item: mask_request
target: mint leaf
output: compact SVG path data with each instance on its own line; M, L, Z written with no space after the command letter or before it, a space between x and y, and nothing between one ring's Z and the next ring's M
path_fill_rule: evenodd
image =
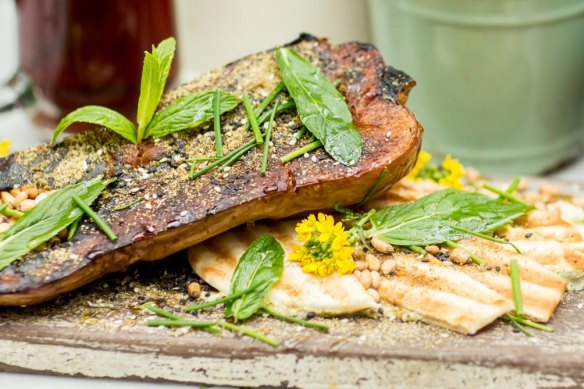
M349 166L354 165L359 161L363 147L361 136L353 124L351 113L343 97L329 80L313 65L292 49L279 47L276 51L276 58L282 78L289 93L295 101L299 117L302 122L315 137L322 142L327 153L337 161Z
M231 280L230 295L254 287L251 291L232 301L226 302L225 307L225 316L228 317L232 316L236 321L246 319L262 308L265 295L270 291L272 287L281 277L283 270L283 263L284 251L282 247L275 238L269 235L263 235L256 239L248 248L239 260Z
M205 91L181 97L163 109L156 113L146 130L145 137L153 136L157 138L189 128L197 127L213 118L213 104L215 91ZM239 100L236 96L224 91L220 91L220 115L234 109L239 104Z
M137 112L138 129L137 134L137 141L141 142L144 137L146 128L150 122L159 103L162 96L169 73L176 45L175 39L171 37L163 41L157 46L153 46L152 53L145 53L140 89L140 93Z
M58 124L53 133L51 144L55 144L59 136L67 127L76 122L81 122L90 123L106 127L126 139L135 144L137 143L136 132L134 124L117 112L108 108L100 106L85 106L74 111L65 116Z
M444 189L423 197L413 202L384 208L374 213L371 218L372 228L367 231L367 237L377 237L388 243L401 246L423 246L433 244L440 244L449 240L455 241L472 236L461 229L477 233L489 233L509 223L528 212L531 208L523 204L509 203L501 199L493 199L482 194L462 191L454 189Z
M112 180L104 180L99 177L92 180L66 186L52 193L23 216L9 229L0 237L0 270L8 266L14 261L56 235L63 229L82 216L83 212L72 199L72 195L77 195L87 204L91 204Z

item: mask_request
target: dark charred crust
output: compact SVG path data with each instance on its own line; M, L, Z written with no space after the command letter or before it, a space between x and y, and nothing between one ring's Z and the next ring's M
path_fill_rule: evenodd
M416 85L415 80L403 71L394 68L390 66L384 68L382 83L382 89L384 96L392 101L402 105L406 104L410 90Z
M266 177L260 174L262 148L255 148L225 171L214 170L194 180L188 178L188 158L214 155L213 129L209 125L138 145L132 145L109 131L101 130L69 138L52 148L45 145L16 154L0 161L0 187L6 188L31 182L54 189L98 175L117 177L117 181L108 187L93 207L118 235L118 241L112 242L88 220L84 220L73 238L57 247L25 256L0 272L0 305L36 304L85 284L104 274L122 270L137 261L160 259L240 224L266 218L278 219L309 211L331 208L335 203L345 205L360 202L386 166L390 170L381 186L388 187L404 176L414 163L420 144L422 129L411 112L387 96L387 85L393 85L397 95L407 93L406 85L414 85L403 74L387 71L379 52L369 45L351 44L333 46L325 40L302 36L292 46L316 65L332 80L338 80L364 142L362 157L357 166L347 167L334 161L322 150L316 150L307 158L301 157L285 165L278 162L281 156L309 142L307 136L295 145L294 140L301 123L292 111L279 116L275 123ZM206 74L166 95L162 106L188 93L219 88L240 95L246 92L256 104L280 81L273 53L269 51L250 56ZM247 121L242 106L222 117L224 148L228 152L252 139L252 133L241 126ZM146 199L126 210L112 211L117 207L130 203L141 195ZM290 98L285 92L278 96L281 102Z

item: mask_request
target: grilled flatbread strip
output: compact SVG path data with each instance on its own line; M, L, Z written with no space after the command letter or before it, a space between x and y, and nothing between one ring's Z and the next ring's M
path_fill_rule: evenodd
M517 256L512 247L488 242L481 239L472 239L460 241L461 245L470 249L480 256L481 254L491 260L490 264L507 266L510 257L520 257L528 261L535 262L568 281L568 289L575 290L584 290L584 239L578 230L570 223L563 219L558 211L539 209L530 212L515 222L513 226L508 226L496 232L499 236L510 238L521 250L524 256ZM387 206L415 200L445 187L429 181L414 181L403 179L388 191L382 194L368 203L367 207L378 209ZM553 285L563 291L563 286L550 280Z
M373 299L353 275L345 275L341 276L336 274L323 278L304 273L298 263L292 263L286 259L282 277L266 297L266 303L272 306L279 311L291 314L306 312L313 312L323 315L335 315L359 313L376 309L377 305ZM258 223L252 228L241 227L227 232L191 248L188 252L189 260L194 270L199 276L216 289L225 294L229 292L231 278L238 260L252 241L263 234L272 234L283 247L287 257L291 252L294 244L300 244L295 238L296 234L294 230L297 221L286 221L277 223Z
M195 129L136 146L107 131L100 130L67 139L55 147L43 146L16 153L0 161L0 191L28 182L54 189L99 175L118 178L94 206L101 217L112 227L119 239L113 243L89 221L84 221L73 238L58 247L25 256L0 272L0 305L18 305L39 303L85 284L107 273L123 270L136 261L160 259L243 223L266 218L276 219L311 210L333 207L334 203L349 204L360 201L377 179L385 166L390 170L381 187L387 187L402 178L415 162L422 130L414 115L402 106L414 81L402 73L385 66L379 53L373 46L355 43L333 46L325 40L304 36L290 45L326 73L330 80L340 80L339 89L346 99L364 143L362 158L356 166L348 167L336 163L321 149L313 153L315 158L299 158L285 165L278 162L281 156L308 142L308 136L296 145L291 145L301 124L294 110L278 116L273 133L267 176L260 176L261 150L253 149L227 171L213 171L195 180L188 179L187 165L181 163L188 158L215 156L212 128ZM187 93L220 88L239 95L248 94L258 103L280 80L273 52L269 51L250 56L205 74L168 95L165 104ZM227 153L254 138L242 125L247 121L242 106L222 118L224 148ZM128 203L143 194L147 199L128 209L116 212L114 208Z

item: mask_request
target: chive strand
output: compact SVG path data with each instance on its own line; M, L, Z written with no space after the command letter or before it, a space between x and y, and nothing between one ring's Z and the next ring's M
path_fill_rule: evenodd
M127 209L137 204L145 199L145 197L144 196L140 196L140 197L125 205L114 208L113 211L119 211Z
M75 194L72 194L72 198L75 202L95 223L110 240L115 241L117 240L117 236L105 221L86 204L80 197Z
M284 156L280 159L281 163L286 163L304 154L319 148L322 146L322 141L318 140L292 151Z
M222 327L242 334L248 336L265 343L273 347L279 346L279 341L275 340L248 328L236 325L226 322L216 322L215 324Z
M154 305L150 304L145 308L155 313L160 316L173 320L182 320L182 318L172 313L162 309Z
M515 177L506 190L507 193L511 195L512 193L516 191L520 183L520 179L519 177Z
M216 153L217 157L223 157L223 150L221 129L220 118L220 107L221 99L220 90L216 89L214 93L213 106L213 113L214 127L215 141Z
M67 240L71 240L78 228L78 226L82 217L83 216L81 216L76 219L73 222L69 227L67 236Z
M518 254L522 254L521 250L513 243L505 240L494 237L484 234L453 225L449 227L452 228L452 229L463 233L481 238L490 241L502 244L506 244L512 246L514 249Z
M472 261L481 266L485 266L487 265L485 261L465 248L461 246L450 240L447 240L445 243L449 248L454 249L460 249L468 254Z
M259 118L260 116L264 111L285 87L284 81L280 81L268 95L260 104L258 107L255 111L255 115ZM246 125L246 129L249 129L250 125L250 124L249 120Z
M298 132L295 139L298 141L303 137L307 130L307 128L304 124L301 129Z
M248 121L250 124L257 144L263 144L263 139L256 115L255 115L250 98L246 94L242 98L243 103L248 117Z
M411 245L407 247L407 248L413 252L414 252L420 255L426 256L428 253L426 250L419 246L415 245Z
M510 274L512 286L512 293L515 307L515 311L518 318L523 318L523 312L522 293L519 272L518 264L516 259L511 259L509 263Z
M219 171L223 171L224 169L232 164L241 158L242 156L255 147L256 147L257 143L254 141L250 142L246 146L236 153L235 153L221 165Z
M188 313L217 305L223 303L232 301L244 295L253 291L259 287L255 284L250 287L241 291L228 295L224 297L203 303L199 304L193 304L188 306L183 309L183 311Z
M488 184L484 184L483 188L489 191L499 195L501 198L506 199L514 203L520 204L530 208L530 209L534 208L533 205L529 204L522 200L506 192L499 189Z
M269 147L274 120L278 105L278 102L276 102L268 123L268 127L266 131L264 148L262 157L261 172L261 176L265 176L267 172L267 166Z
M290 100L284 103L283 103L279 106L277 110L271 109L271 110L266 111L258 118L258 122L259 124L263 124L266 120L268 120L272 112L272 110L274 110L277 114L283 111L293 108L297 107L296 106L295 102L292 100Z
M8 204L3 204L5 205L0 206L0 214L2 214L9 217L18 218L22 217L25 213L20 211L8 208Z
M378 191L384 178L387 176L388 172L387 166L383 168L383 169L376 180L374 184L367 193L361 202L355 206L357 208L363 205L369 201Z
M264 307L263 306L262 311L271 316L277 319L295 324L297 324L308 328L312 328L325 331L329 330L328 326L324 324L310 321L296 318L294 317L284 315L271 310L271 309Z
M504 317L510 321L511 321L511 323L523 333L528 336L531 337L534 335L528 330L520 323L518 322L517 318L509 314L505 314Z
M506 314L509 318L510 319L515 321L525 326L527 326L541 331L548 332L554 332L553 328L549 326L534 322L528 319L518 317L511 314Z
M190 179L194 179L204 174L227 161L233 157L233 155L240 153L243 149L247 150L251 149L250 145L256 145L255 141L251 141L251 142L241 146L231 152L223 157L216 160L205 167L197 171L190 174Z

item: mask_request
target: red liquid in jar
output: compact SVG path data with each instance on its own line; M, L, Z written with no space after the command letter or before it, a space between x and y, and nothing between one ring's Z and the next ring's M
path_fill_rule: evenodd
M31 79L35 89L35 94L40 101L33 114L35 121L48 127L54 127L61 117L79 107L92 104L105 106L117 110L134 121L136 113L144 52L167 37L175 35L172 0L41 0L17 0L19 23L21 66ZM167 85L171 84L177 69L175 57Z

